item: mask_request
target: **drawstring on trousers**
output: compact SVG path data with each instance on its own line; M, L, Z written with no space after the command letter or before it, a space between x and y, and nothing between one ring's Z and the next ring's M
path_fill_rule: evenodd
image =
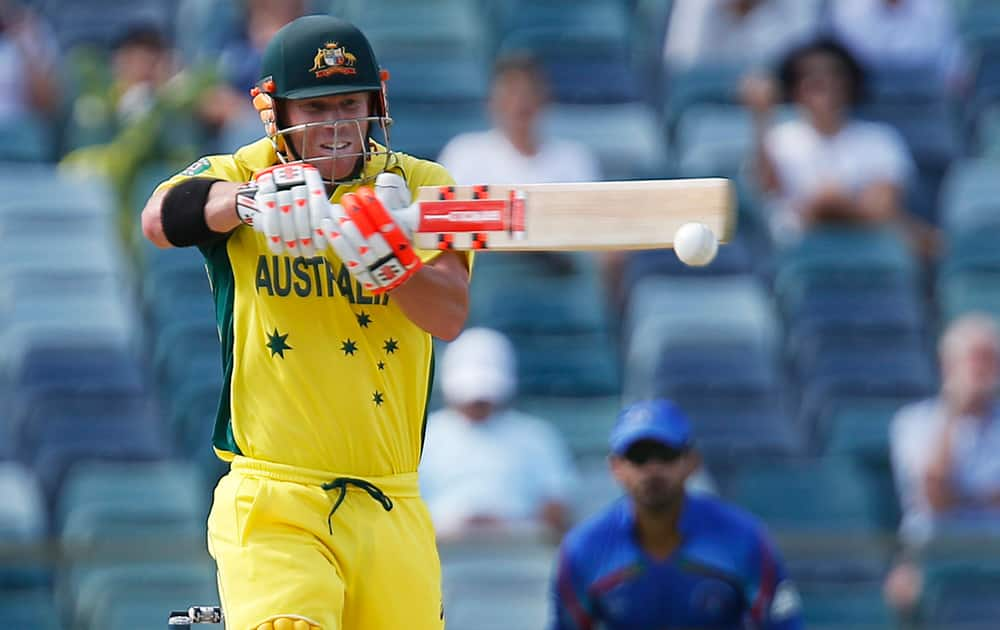
M323 484L322 488L327 491L336 490L340 492L328 515L328 529L332 536L332 519L335 513L345 499L348 486L352 485L365 491L375 500L381 504L385 511L391 511L393 507L393 502L382 490L367 480L349 477L338 477L331 481Z

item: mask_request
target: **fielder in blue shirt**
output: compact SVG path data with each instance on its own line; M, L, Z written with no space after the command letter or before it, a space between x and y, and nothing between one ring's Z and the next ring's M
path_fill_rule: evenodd
M562 542L554 585L553 630L582 630L599 627L608 630L801 630L800 598L785 574L781 559L760 522L747 513L711 497L686 493L684 482L701 464L692 444L689 421L677 406L664 399L636 403L622 411L611 436L610 470L627 495L571 531Z

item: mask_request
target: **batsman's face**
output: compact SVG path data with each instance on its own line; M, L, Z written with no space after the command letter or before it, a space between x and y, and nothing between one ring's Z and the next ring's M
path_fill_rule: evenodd
M326 180L343 180L350 177L364 152L369 123L367 119L371 114L369 93L360 92L332 96L284 101L287 127L311 123L319 123L300 131L295 131L284 135L302 159L318 159L314 163Z
M699 462L698 455L690 449L678 450L651 440L642 440L632 445L623 456L611 456L610 461L612 473L618 482L631 497L638 507L652 513L661 513L669 510L683 499L686 479L697 469Z

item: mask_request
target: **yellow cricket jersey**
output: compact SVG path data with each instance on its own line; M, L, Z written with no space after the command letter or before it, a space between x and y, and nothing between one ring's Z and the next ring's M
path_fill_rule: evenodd
M307 258L271 254L263 234L243 225L216 243L201 247L212 284L223 355L225 378L213 439L217 455L228 461L236 455L312 469L365 476L384 476L417 471L421 451L433 368L432 337L410 321L388 295L368 295L329 248L323 254ZM205 157L160 185L166 188L194 175L236 182L250 182L256 172L278 162L273 146L266 138L239 149L235 154ZM440 164L397 153L390 169L404 176L415 198L419 186L454 184L453 179ZM366 164L364 175L374 175L383 170L386 157L380 156ZM338 186L331 199L335 201L356 186ZM420 252L425 262L439 252Z

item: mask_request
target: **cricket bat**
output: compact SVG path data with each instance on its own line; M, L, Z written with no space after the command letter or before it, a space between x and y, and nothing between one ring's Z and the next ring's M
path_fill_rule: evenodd
M722 178L507 185L426 186L420 189L416 202L403 212L408 223L414 227L414 245L420 249L521 251L542 250L626 250L670 248L677 229L688 222L700 222L709 227L721 243L727 242L735 231L734 191L730 181Z

